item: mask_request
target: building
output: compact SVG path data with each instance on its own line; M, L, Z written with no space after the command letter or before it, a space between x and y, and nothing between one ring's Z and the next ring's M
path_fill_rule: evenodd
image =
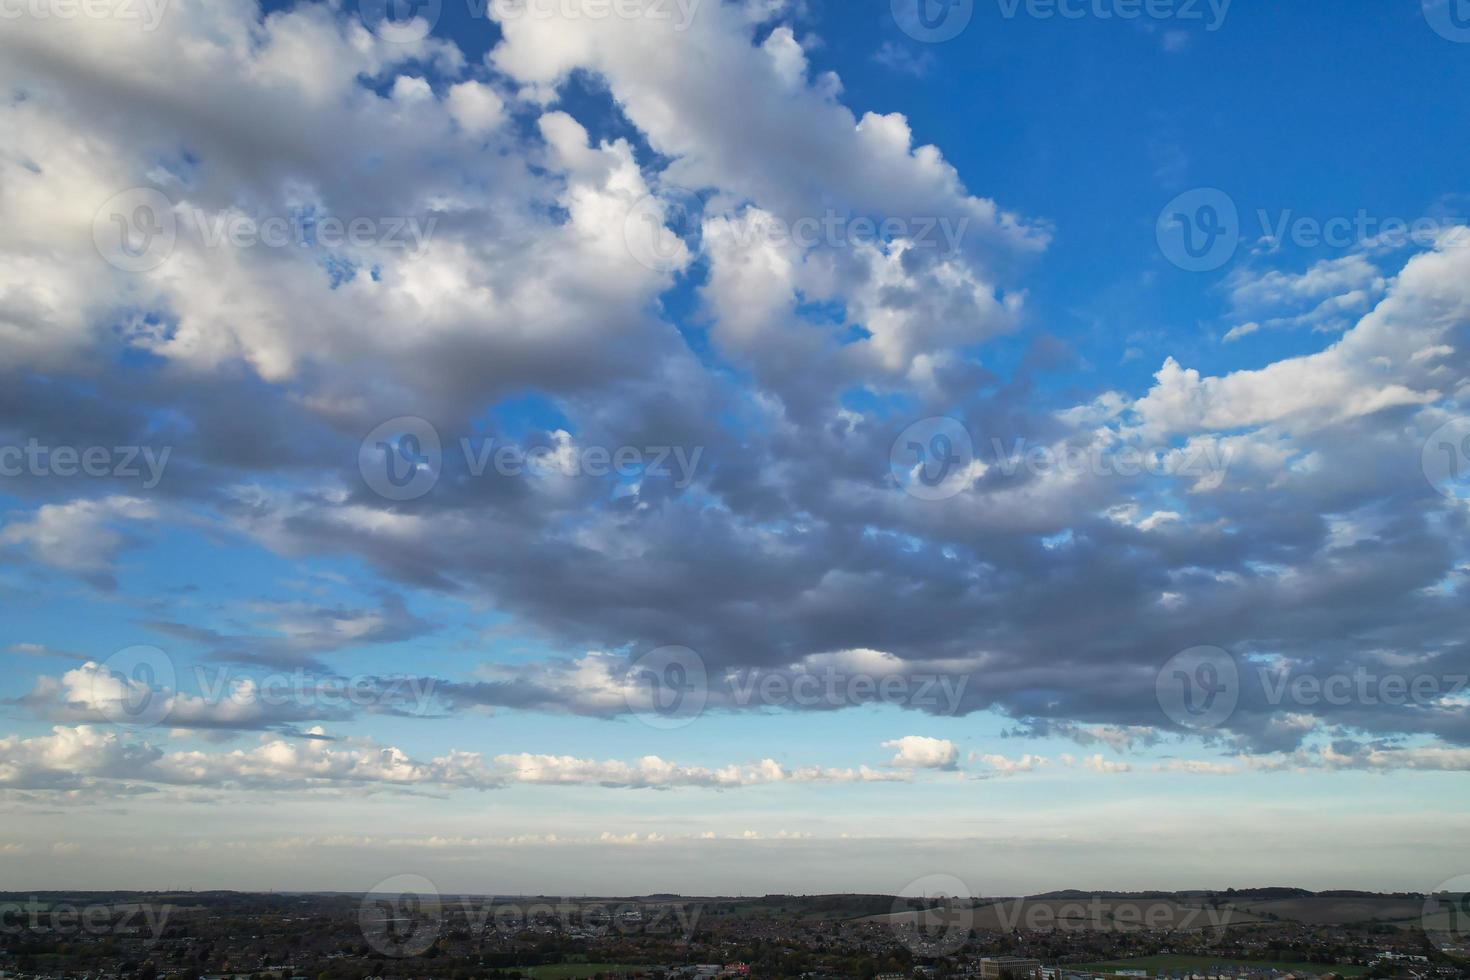
M980 960L980 980L1041 980L1041 964L1039 960L1019 957L985 957Z

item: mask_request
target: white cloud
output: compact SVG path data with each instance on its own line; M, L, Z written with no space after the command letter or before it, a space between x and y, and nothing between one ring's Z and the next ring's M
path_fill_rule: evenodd
M1014 759L998 754L971 754L970 761L985 764L993 774L1003 776L1010 776L1015 774L1032 772L1049 764L1049 759L1029 753Z
M288 740L266 735L256 748L220 753L193 751L167 752L146 742L135 742L93 726L54 727L51 735L28 738L13 735L0 740L0 789L45 790L105 789L110 782L217 789L291 789L368 787L408 789L498 789L515 783L648 789L697 788L730 789L775 784L890 782L906 779L903 774L885 773L870 768L786 767L771 759L712 768L678 765L650 755L631 763L529 753L506 753L487 760L479 753L453 750L429 760L415 760L398 748L363 740L340 742L320 739Z
M1233 764L1200 760L1194 760L1172 759L1154 766L1154 770L1158 772L1216 775L1228 775L1240 772L1240 767Z
M1394 407L1426 405L1442 397L1441 384L1413 355L1440 342L1453 327L1470 317L1470 249L1448 248L1414 256L1388 287L1384 299L1337 342L1321 352L1278 361L1260 369L1239 371L1220 377L1206 377L1169 357L1157 374L1154 388L1132 406L1144 431L1157 436L1279 424L1298 435ZM1306 286L1298 279L1268 280L1240 287L1252 296L1258 291L1317 291L1345 276L1361 276L1362 269L1333 267L1310 278Z
M1084 759L1082 765L1097 772L1105 774L1116 774L1130 772L1132 768L1130 764L1106 759L1100 754L1095 754Z
M135 497L111 496L95 500L77 500L63 504L46 504L38 508L28 519L14 520L0 529L0 545L24 546L36 560L58 569L84 575L110 574L120 552L129 544L126 525L152 521L160 514L155 504Z
M951 740L911 735L882 743L883 747L897 750L888 765L906 769L928 769L951 770L957 768L958 748Z
M505 116L505 104L502 98L489 86L481 82L470 80L452 85L448 91L447 102L450 114L469 134L483 136L502 122Z

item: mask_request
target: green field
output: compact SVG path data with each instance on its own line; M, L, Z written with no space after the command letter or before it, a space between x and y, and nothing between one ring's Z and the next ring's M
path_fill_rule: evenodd
M1110 962L1085 964L1066 964L1067 968L1098 972L1120 969L1147 970L1152 974L1162 971L1172 972L1189 970L1202 971L1212 966L1242 966L1260 969L1317 973L1332 972L1350 976L1359 976L1368 973L1368 966L1337 965L1276 961L1236 960L1172 954L1157 955Z
M639 965L599 963L563 963L529 968L528 972L534 980L581 980L602 972L626 972L647 968Z

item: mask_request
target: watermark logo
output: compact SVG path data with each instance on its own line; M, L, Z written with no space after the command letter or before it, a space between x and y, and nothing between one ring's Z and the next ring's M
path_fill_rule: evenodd
M961 705L964 692L971 678L970 674L889 673L848 672L832 668L766 672L748 669L728 673L725 678L731 702L742 707L757 704L767 707L836 708L876 703L921 709L932 714L955 715Z
M185 205L176 206L166 195L154 188L132 188L110 198L94 215L92 240L103 260L123 271L137 273L155 269L171 256L181 232L187 232L202 248L338 249L375 249L399 251L413 259L424 254L437 224L438 217L363 215L347 217L305 209L277 215L252 215L236 210L211 211Z
M47 445L32 437L23 445L0 445L0 477L13 478L28 476L39 478L84 476L89 478L138 479L143 490L153 490L161 482L173 450L173 446L97 446Z
M91 702L102 716L112 723L138 729L150 728L162 721L169 711L176 682L176 668L172 659L161 649L146 645L135 645L120 650L106 659L92 675Z
M1233 459L1233 451L1212 441L1195 441L1180 446L1162 445L1152 446L1121 442L1107 443L1090 435L1081 443L1030 444L1023 437L1008 441L992 436L984 460L977 458L975 443L966 425L954 418L932 417L910 425L896 438L890 449L890 472L895 482L909 495L930 501L950 498L971 489L982 474L1008 479L1024 474L1033 478L1057 477L1061 479L1175 477L1194 480L1197 486L1217 487L1224 478Z
M702 714L709 697L708 672L702 657L690 648L681 646L664 646L646 653L633 662L628 672L624 689L625 701L631 713L646 725L661 730L678 729L690 724Z
M478 943L492 937L510 939L526 932L567 934L581 940L616 936L625 938L635 936L657 938L679 944L687 944L692 940L703 911L703 904L668 901L626 901L616 904L571 897L552 898L526 903L489 900L481 901L462 896L456 902L442 902L443 916L451 933L462 930Z
M424 716L434 705L437 682L432 678L407 676L312 674L304 668L261 675L231 667L215 668L194 664L191 675L199 693L196 697L177 691L175 664L164 652L148 645L124 649L100 664L88 661L82 669L91 685L91 697L85 701L103 720L140 729L168 722L188 728L203 708L230 706L230 717L245 718L259 709L293 707L293 718L342 716L354 709L384 709L400 715Z
M1252 703L1278 708L1316 709L1321 707L1378 706L1430 708L1455 702L1470 685L1470 675L1381 672L1362 666L1324 673L1299 670L1297 664L1279 661L1242 667L1230 653L1218 647L1200 646L1178 653L1161 668L1155 681L1158 701L1165 714L1180 726L1200 730L1217 728L1230 718L1248 688Z
M1470 43L1470 0L1422 0L1422 7L1424 15L1431 28L1442 37L1455 43Z
M210 212L203 209L187 207L180 214L192 227L202 245L211 249L230 247L237 249L268 248L384 249L401 251L411 258L418 258L425 252L438 221L437 216L356 216L348 218L303 209L287 215L254 216L237 211Z
M564 22L620 20L641 20L667 24L676 32L688 31L703 0L467 0L470 15L477 19L488 15L501 24L526 18Z
M1460 500L1470 497L1470 417L1460 417L1447 422L1434 431L1424 443L1421 453L1422 470L1429 484L1439 493L1453 500Z
M947 417L930 417L910 425L893 442L890 452L890 473L907 494L922 500L935 501L950 498L968 489L967 477L974 461L974 444L967 427L960 421Z
M1285 244L1307 250L1325 247L1338 250L1370 245L1388 249L1470 247L1470 232L1461 216L1407 218L1375 215L1362 208L1355 213L1321 217L1299 214L1290 209L1275 211L1255 209L1249 229L1235 201L1219 188L1200 188L1185 192L1171 201L1161 210L1156 227L1157 244L1168 262L1190 273L1216 271L1232 261L1244 241L1256 242L1255 248L1273 251Z
M439 434L431 423L416 416L403 416L385 422L374 428L360 443L358 458L359 470L367 486L380 496L393 501L407 501L417 499L429 493L438 482L443 467L443 455Z
M941 215L900 217L854 214L829 208L822 213L790 217L752 210L709 211L697 195L676 188L640 198L625 215L623 234L628 251L639 264L661 273L678 272L705 252L751 252L766 245L792 246L803 252L822 247L833 249L897 246L943 256L958 254L971 219Z
M175 907L171 905L156 905L144 903L93 904L79 905L44 902L33 896L28 902L11 901L0 903L0 934L13 936L28 932L44 933L51 935L125 938L134 941L141 939L145 946L155 945L161 938Z
M1239 669L1234 657L1224 649L1212 646L1198 646L1177 653L1163 665L1156 676L1156 695L1158 703L1167 717L1182 727L1205 730L1217 727L1227 720L1235 710L1240 694Z
M1009 21L1023 13L1030 19L1047 20L1058 18L1071 21L1087 19L1132 21L1145 18L1158 21L1203 22L1205 31L1214 33L1224 26L1233 0L998 0L1002 16Z
M154 188L134 187L123 191L108 199L94 214L92 233L95 248L104 261L123 272L140 273L157 268L172 254L177 238L177 222L172 203L166 195Z
M903 32L916 40L926 43L940 43L954 39L967 28L974 14L974 0L891 0L892 14L896 23Z
M1082 445L1067 444L1057 445L1028 444L1025 439L1016 439L1009 445L999 438L992 438L990 447L996 471L1007 478L1023 471L1031 476L1058 474L1068 477L1134 478L1147 475L1157 477L1172 476L1189 478L1210 485L1217 485L1227 472L1233 457L1232 449L1213 442L1201 442L1180 447L1119 444L1108 446L1094 440Z
M683 189L669 188L658 194L646 194L636 202L625 217L623 228L624 241L630 255L641 265L655 272L669 274L680 271L688 265L693 255L689 243L696 240L701 228L702 204L698 196Z
M359 11L364 24L378 36L387 42L403 44L414 43L428 36L438 22L442 14L442 0L359 0Z
M359 927L367 943L374 951L391 958L407 958L421 956L430 949L439 937L443 916L442 903L438 890L428 878L415 874L400 874L381 881L366 893L359 907Z
M615 477L621 481L668 479L677 490L687 489L694 481L705 449L673 445L611 446L576 443L566 431L553 433L550 445L523 446L497 442L496 438L462 437L457 440L456 472L477 480L492 472L504 478L594 478ZM387 499L404 502L424 496L436 486L443 473L447 456L438 431L430 422L415 416L402 416L377 425L360 443L358 453L359 472L369 489Z
M123 22L140 21L142 31L150 32L159 27L170 0L0 0L0 21L27 18L39 21L107 20Z
M1425 933L1440 946L1451 945L1461 945L1470 940L1470 874L1456 876L1442 883L1427 896L1423 906L1421 924Z
M915 955L929 957L954 955L966 944L974 925L974 897L966 883L952 874L936 873L917 878L901 889L893 904L890 923L899 941Z
M1407 674L1398 672L1379 673L1362 667L1327 674L1295 673L1288 669L1272 669L1262 666L1256 669L1265 702L1275 707L1285 702L1297 707L1312 708L1322 706L1345 707L1351 705L1429 708L1457 698L1470 682L1470 675Z
M1240 242L1240 219L1236 204L1228 194L1216 188L1203 188L1185 192L1168 203L1159 215L1156 230L1157 242L1164 256L1177 267L1192 272L1207 272L1221 268L1234 257Z
M1225 934L1233 914L1231 909L1185 905L1163 900L1146 902L1093 895L1086 900L1066 900L1062 901L1021 899L991 905L1001 932L1111 932L1126 933L1167 931L1209 933L1218 938Z
M331 712L353 708L385 708L399 714L422 716L432 708L437 684L436 679L403 675L386 676L363 674L350 676L314 674L301 667L290 673L278 672L260 676L240 672L233 668L208 668L197 664L193 669L194 679L205 705L229 704L237 708L292 706L307 710Z
M668 24L675 32L688 31L703 0L464 0L464 11L473 20L490 19L503 24L529 19L573 24L580 21L639 20ZM443 14L443 0L359 0L359 14L364 24L386 42L407 44L417 42L428 36L438 24Z

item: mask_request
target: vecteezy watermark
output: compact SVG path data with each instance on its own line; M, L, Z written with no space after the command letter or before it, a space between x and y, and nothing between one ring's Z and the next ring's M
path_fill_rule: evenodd
M151 32L157 28L166 12L170 0L0 0L0 21L12 21L24 18L40 21L62 21L90 20L140 23L141 30Z
M401 250L413 258L424 253L438 221L437 216L368 216L342 217L305 211L288 215L254 216L234 211L213 213L197 208L183 208L181 212L187 222L194 228L201 243L208 248L230 247L240 249L261 247L274 249L322 247L332 249L348 248Z
M645 936L686 943L692 939L703 910L703 904L680 901L626 901L614 904L582 898L545 899L528 902L500 900L482 900L466 897L442 903L445 918L455 930L463 929L472 939L481 940L491 935L510 939L524 933L560 933L574 939L595 939L612 936L624 937Z
M820 215L783 217L764 212L737 212L711 213L697 195L678 189L669 189L657 194L648 194L636 201L624 217L623 236L630 255L643 266L658 272L678 271L700 252L716 250L747 253L763 245L793 245L804 252L819 247L836 249L900 243L907 249L929 250L941 255L956 254L969 227L970 218L942 216L877 217L844 213L830 208Z
M685 944L692 939L703 911L702 903L668 900L627 901L616 903L569 897L525 901L465 896L441 896L432 882L420 875L408 874L386 879L365 895L359 909L359 924L371 947L384 955L396 958L417 956L427 952L444 931L480 942L491 936L509 940L527 934L561 934L571 939L588 940L609 937L653 937Z
M1421 925L1426 935L1438 948L1461 947L1470 939L1470 874L1463 874L1443 882L1427 895L1422 910Z
M890 451L890 473L897 484L912 497L932 501L947 499L971 489L976 478L993 473L1009 479L1023 473L1032 477L1094 478L1183 477L1206 482L1223 478L1231 462L1232 450L1212 442L1173 446L1140 446L1124 443L1114 445L1030 444L1023 437L1008 441L992 437L987 458L978 460L974 440L964 423L949 417L930 417L906 427L893 442Z
M1202 188L1183 193L1168 203L1161 212L1156 225L1156 238L1161 252L1171 263L1184 270L1194 272L1212 271L1223 266L1233 258L1240 245L1240 222L1238 208L1230 196L1217 188Z
M1029 444L1023 439L1015 439L1008 445L998 438L992 438L991 445L994 471L1008 477L1022 471L1032 476L1052 475L1103 477L1176 476L1197 479L1225 475L1233 452L1212 442L1186 447L1118 445L1047 445Z
M405 958L421 956L429 950L437 940L443 925L443 905L438 890L428 878L415 874L400 874L380 881L365 894L359 906L358 919L360 931L369 947L386 957Z
M66 478L81 476L93 478L140 479L143 490L155 489L161 481L173 450L173 446L97 446L47 445L32 437L22 445L0 445L0 477L15 478L26 476L41 478L57 477Z
M951 956L962 949L973 933L1058 932L1126 933L1160 931L1224 934L1236 913L1232 909L1183 904L1169 899L1145 899L1096 895L1085 898L985 900L976 898L963 881L950 874L930 874L907 885L896 899L888 922L900 941L918 956Z
M251 215L236 210L212 211L176 203L155 188L139 187L119 192L103 204L93 216L93 242L101 258L124 272L145 272L161 266L172 254L182 232L204 249L299 248L396 250L416 259L425 252L438 220L437 216L341 216L305 209L282 215Z
M1434 707L1456 699L1470 686L1470 675L1460 675L1380 671L1361 666L1324 672L1299 671L1292 665L1251 664L1251 670L1243 670L1233 655L1220 647L1200 646L1183 651L1166 662L1156 675L1156 696L1165 715L1180 726L1201 730L1217 728L1231 717L1247 689L1260 694L1257 703L1275 708L1285 706L1308 709L1347 706Z
M1223 27L1233 0L994 0L1003 19L1012 20L1022 17L1037 20L1110 20L1133 21L1142 19L1202 23L1207 31L1214 32ZM900 29L916 40L929 44L952 40L967 28L974 15L974 0L891 0L892 14Z
M1222 648L1211 646L1198 646L1177 653L1165 663L1156 676L1156 698L1165 715L1182 727L1197 729L1211 729L1223 723L1233 714L1240 695L1239 671L1234 657Z
M139 187L125 190L111 197L99 207L94 216L92 232L94 245L103 260L122 271L135 273L148 271L159 266L172 254L177 238L177 220L173 210L173 201L155 188Z
M45 933L53 936L76 936L129 938L142 937L146 945L154 945L161 937L176 906L145 903L95 903L80 905L42 901L33 896L28 902L0 901L0 935L16 936L26 932Z
M703 904L678 901L625 902L614 904L578 898L526 902L442 896L432 881L419 874L398 874L379 883L364 895L359 907L359 927L370 948L391 959L424 956L447 928L479 942L492 935L509 939L525 933L560 933L577 939L593 939L612 935L657 937L687 943L692 939L702 913Z
M1202 22L1206 31L1215 32L1224 26L1233 0L996 0L1004 19L1013 20L1019 15L1038 20L1062 19L1067 20L1116 20L1131 21L1145 19L1160 21Z
M916 40L927 43L939 43L952 40L965 30L973 17L975 0L891 0L891 11L896 23L903 32Z
M701 655L685 646L661 647L637 658L626 674L623 693L630 713L652 727L670 729L683 727L699 717L711 701L730 707L819 708L832 709L878 703L925 710L932 714L956 715L971 675L916 672L878 673L848 670L832 666L805 666L733 669L712 678Z
M1042 900L1020 899L996 903L985 910L993 913L1000 931L1085 932L1117 932L1128 933L1144 931L1209 932L1217 937L1224 934L1232 918L1233 910L1203 906L1188 906L1167 900L1145 900L1097 896L1092 896L1085 900Z
M411 416L403 416L383 422L366 435L359 446L358 460L359 470L367 486L380 496L390 500L403 501L418 499L432 490L439 480L443 465L442 445L437 429L425 419Z
M438 682L432 678L397 675L387 676L368 674L353 675L317 674L302 668L289 672L277 671L259 676L228 667L209 667L195 665L193 672L201 704L208 706L229 705L239 708L259 706L275 708L293 706L306 710L330 711L347 708L390 709L400 714L424 715L431 707Z
M973 481L974 443L968 428L960 421L947 417L931 417L914 423L903 430L893 442L890 452L890 472L899 485L910 495L922 500L935 501L949 498L968 489Z
M1275 706L1288 705L1309 708L1321 706L1343 707L1351 705L1404 707L1429 707L1457 697L1470 683L1470 675L1411 674L1397 671L1379 672L1363 667L1323 674L1299 673L1286 669L1258 666L1256 671L1266 703Z
M890 925L899 941L916 955L929 957L953 955L963 947L974 930L975 919L974 896L966 883L954 875L941 873L927 875L910 882L901 889L895 898L889 918Z
M824 667L776 671L749 669L732 672L725 676L731 702L742 707L756 705L771 707L836 708L875 703L922 709L933 714L955 715L959 710L964 692L971 678L969 674L904 673L878 674Z
M467 0L469 12L474 17L487 16L502 23L528 19L563 22L623 20L664 22L677 32L688 31L703 0Z
M1411 219L1374 215L1362 208L1352 215L1324 217L1297 215L1291 208L1273 213L1261 208L1253 212L1254 225L1244 222L1234 198L1219 188L1197 188L1177 196L1161 210L1156 225L1156 239L1161 252L1170 263L1188 272L1209 272L1222 268L1234 258L1244 241L1263 242L1274 248L1285 243L1304 249L1324 247L1341 250L1371 244L1393 249L1411 246L1422 248L1470 246L1470 232L1463 217L1420 217Z
M709 682L707 669L703 658L690 648L682 646L664 646L645 653L634 661L627 672L624 687L624 699L631 713L642 722L656 729L669 730L685 727L702 714L709 698Z
M664 445L610 447L575 443L568 433L558 432L552 445L526 447L486 437L461 437L455 444L462 458L463 473L471 478L484 478L490 471L503 478L614 477L626 480L648 477L672 479L675 487L683 490L692 485L704 448ZM389 500L406 501L421 498L436 486L445 467L445 454L439 432L429 421L413 416L401 416L378 425L359 443L358 468L368 488Z
M1470 417L1459 417L1443 424L1426 439L1421 451L1421 463L1424 474L1430 485L1439 493L1453 500L1462 500L1470 496Z
M1442 37L1455 43L1470 43L1470 0L1422 0L1422 9L1425 17L1431 28Z
M404 676L315 674L302 667L290 672L251 673L234 667L193 666L193 678L199 694L186 695L177 690L179 671L172 658L158 647L139 645L120 650L99 664L90 663L84 668L91 679L89 704L104 720L140 730L168 722L187 724L191 719L216 707L229 706L233 716L240 717L239 709L297 707L296 717L302 719L354 708L390 710L399 714L423 715L432 707L437 681L432 678Z
M684 32L691 26L702 0L464 0L465 13L472 19L490 19L502 24L523 20L557 21L570 25L581 21L638 20L669 24L673 31ZM358 0L358 8L363 24L390 43L413 43L426 37L441 20L445 0Z
M364 24L382 39L391 43L406 44L417 42L429 35L440 20L443 10L443 0L358 0L358 12Z

